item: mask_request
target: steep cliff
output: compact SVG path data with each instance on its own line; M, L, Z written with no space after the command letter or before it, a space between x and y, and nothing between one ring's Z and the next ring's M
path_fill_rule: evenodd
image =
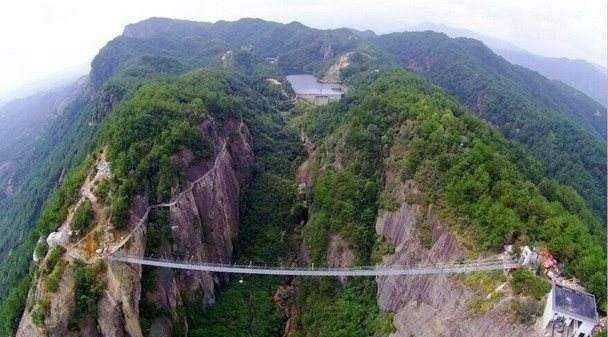
M214 130L212 123L204 123L201 128L214 135L217 153L211 167L205 170L206 163L193 161L190 155L184 154L180 156L181 163L188 180L188 189L178 195L169 208L169 218L168 223L171 229L167 244L156 252L163 257L178 257L196 261L223 263L231 263L233 255L233 242L237 235L239 222L239 199L243 185L247 182L253 162L253 154L249 132L242 122L230 121L220 130ZM174 313L186 301L202 301L203 306L213 304L215 300L215 284L226 284L228 278L226 274L216 275L207 272L181 271L166 269L149 270L152 285L147 288L144 294L146 304ZM155 336L170 335L177 327L171 325L180 324L182 331L187 331L187 321L173 315L150 315L150 334Z
M68 216L55 233L51 233L47 239L49 250L45 257L38 262L36 276L28 296L27 305L16 334L19 336L142 336L138 320L138 307L140 292L139 278L141 274L141 267L103 261L98 254L104 249L120 246L119 237L123 231L116 230L109 221L104 203L97 199L95 186L109 179L108 165L102 152L79 190L79 197L70 208ZM145 200L138 200L132 208L129 216L128 227L131 231L127 244L120 247L122 254L143 255L145 244L145 230L138 224L145 213ZM80 206L87 202L91 204L93 213L90 224L81 231L75 229L76 215Z
M442 275L402 277L377 277L377 302L381 311L394 313L393 324L396 330L390 335L395 337L468 336L543 336L541 329L534 324L539 315L537 303L533 300L513 293L507 276L502 271L475 273L460 275ZM375 224L376 234L381 245L388 245L392 248L377 250L385 255L381 258L381 264L394 266L456 262L467 260L503 258L497 250L481 250L466 218L455 217L436 194L432 194L433 184L440 181L427 162L414 174L408 168L409 160L416 155L415 148L420 144L411 136L417 122L407 121L396 134L394 143L386 150L386 157L380 170L382 185L382 201ZM525 319L521 319L515 306L528 300L535 309L525 314ZM508 242L509 238L505 235L501 242ZM456 181L462 181L462 177L458 176ZM463 200L463 196L459 195L457 200Z
M302 187L311 187L308 194L309 216L302 230L302 237L312 262L334 266L348 265L352 257L355 265L380 264L399 266L503 259L503 245L522 244L554 245L556 251L564 246L555 243L553 234L542 232L557 214L568 214L580 234L588 237L590 246L595 244L581 219L585 216L564 206L536 184L528 170L536 164L520 156L501 135L433 87L414 77L407 78L398 72L387 74L380 70L367 73L346 83L352 87L342 104L314 109L294 118L315 142L316 148L310 160L297 171L296 180ZM529 282L538 284L538 291L523 291L512 274L501 271L486 271L454 275L379 277L371 284L360 278L353 278L343 283L332 280L302 280L297 283L300 303L298 332L303 335L350 336L386 335L395 336L543 336L542 329L536 325L543 297L548 291L548 282L530 273ZM577 240L563 232L559 239ZM539 213L554 207L554 213ZM354 322L368 322L364 328ZM603 293L598 282L597 293ZM538 201L531 207L531 199Z
M390 336L397 337L431 337L440 336L453 337L476 336L498 337L507 336L543 336L532 326L515 323L510 305L512 297L503 284L500 291L488 293L476 293L475 290L463 283L460 277L441 275L410 277L377 277L378 288L377 292L378 306L383 310L395 313L393 324L397 330ZM383 257L383 264L396 265L427 264L458 261L466 256L466 251L451 232L440 220L433 209L422 205L401 200L399 208L394 211L380 211L376 224L377 235L396 247L394 253ZM474 305L479 304L488 298L487 306L476 312ZM428 231L428 237L423 237L423 231Z
M99 204L92 188L108 177L99 174L103 157L98 162L81 188L80 198L71 209L70 214L57 233L66 232L66 238L70 236L75 209L86 199L93 201L96 217L83 238L75 242L71 238L58 242L40 262L40 270L28 297L27 309L21 320L17 336L143 336L140 321L140 314L150 315L140 312L140 297L145 296L145 303L152 304L168 313L173 312L194 293L201 295L198 299L205 305L213 303L215 284L226 282L226 278L202 272L185 272L169 270L151 271L151 278L142 290L142 266L114 262L105 263L95 252L108 251L135 256L158 253L166 257L180 256L203 261L230 262L233 254L233 241L238 231L239 215L239 196L243 185L247 183L253 161L250 133L244 123L232 120L219 127L209 119L200 125L200 132L207 134L215 141L215 156L208 162L195 158L184 149L177 157L186 175L186 188L174 196L168 206L170 235L165 240L171 243L156 251L146 246L150 241L150 230L147 225L150 206L146 197L136 197L129 212L129 220L125 229L116 228L110 223L103 204ZM103 290L87 304L92 309L74 319L78 312L77 285L75 281L78 265L84 263L88 268L95 269L95 282L103 285ZM169 315L159 315L153 318L146 334L170 336L175 324L186 324ZM57 285L49 285L49 278L56 278ZM187 325L179 328L187 330Z

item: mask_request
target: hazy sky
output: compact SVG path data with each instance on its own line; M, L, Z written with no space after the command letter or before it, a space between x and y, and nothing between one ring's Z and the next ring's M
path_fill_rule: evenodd
M605 0L511 0L489 1L471 0L449 1L431 0L383 1L343 0L332 1L300 0L291 1L173 0L99 0L95 1L75 0L5 0L0 7L0 97L28 84L69 72L85 72L91 59L107 41L120 34L125 25L153 16L157 16L205 21L234 20L243 17L255 17L282 22L298 21L317 28L332 28L344 26L362 29L371 29L379 33L403 30L409 26L428 22L472 30L478 33L506 40L529 51L543 55L585 59L606 66L607 9Z

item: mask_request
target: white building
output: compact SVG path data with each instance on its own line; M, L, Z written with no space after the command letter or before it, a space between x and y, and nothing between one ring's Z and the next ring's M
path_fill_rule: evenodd
M589 337L598 321L598 314L596 308L596 303L594 295L581 291L573 289L554 283L548 297L544 311L542 324L545 332L545 336L560 337Z
M531 267L537 266L538 262L538 254L529 248L529 246L523 246L525 247L521 248L521 252L520 257L518 262L523 266L533 266Z

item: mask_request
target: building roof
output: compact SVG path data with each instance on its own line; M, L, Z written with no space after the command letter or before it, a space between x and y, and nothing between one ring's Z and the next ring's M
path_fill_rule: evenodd
M581 291L562 286L563 285L553 284L553 293L554 299L553 304L554 310L581 320L597 322L598 316L596 308L596 303L594 295Z

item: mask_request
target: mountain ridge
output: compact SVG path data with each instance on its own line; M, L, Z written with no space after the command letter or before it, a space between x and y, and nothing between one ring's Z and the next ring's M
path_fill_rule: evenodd
M506 41L479 34L469 30L455 28L443 25L427 24L423 24L418 26L412 26L410 30L430 30L444 33L452 37L469 37L482 41L490 47L496 53L500 55L512 63L518 64L538 72L548 78L560 81L583 92L606 107L608 103L608 80L606 67L595 64L582 59L575 59L563 57L554 57L538 55L516 46Z
M601 222L575 190L552 179L538 158L540 150L504 139L514 131L452 91L430 71L443 50L464 52L447 68L460 75L458 84L479 83L475 74L485 74L482 80L505 76L526 109L546 104L529 92L528 82L518 82L519 68L507 67L480 43L454 39L455 47L439 43L424 51L424 63L413 57L401 58L394 50L404 51L401 41L392 49L381 37L348 30L315 30L296 23L286 25L255 19L202 25L153 19L110 41L93 60L91 79L95 92L81 113L90 123L76 125L67 133L90 132L91 156L63 179L58 191L47 205L20 258L27 261L34 246L40 258L3 304L1 332L11 331L24 322L22 333L42 331L48 323L57 323L58 331L76 335L111 326L94 315L117 316L96 305L113 302L86 287L87 282L116 289L116 282L102 275L127 266L83 267L67 255L44 251L44 238L60 224L75 226L64 216L74 205L82 180L98 169L91 164L107 146L112 179L95 187L108 210L108 219L94 219L95 228L103 226L117 238L147 204L167 200L185 187L192 175L209 167L204 162L218 153L215 126L226 126L225 138L237 141L244 134L228 125L246 125L255 159L238 201L238 236L229 236L235 256L201 256L247 261L342 265L370 261L434 258L437 242L446 238L473 254L496 254L505 243L541 243L552 247L570 275L575 275L601 298L606 276L596 272L606 260L602 250ZM377 285L373 280L262 280L248 277L249 293L236 280L207 275L205 280L218 287L214 305L209 291L197 291L198 274L176 273L173 278L186 287L172 287L164 271L145 269L122 280L142 287L140 302L130 301L130 312L140 312L140 327L149 332L192 330L193 335L236 335L255 330L255 335L278 335L285 319L298 323L285 325L285 331L331 336L397 332L407 337L407 327L398 312L413 309L396 302L379 311ZM179 208L154 214L134 244L140 254L182 255L214 243L208 239L227 232L214 213L203 216L203 201L188 197ZM331 69L339 69L337 78L351 88L342 101L322 107L296 103L284 75L294 72L312 72L322 76ZM476 303L483 319L470 319L469 328L485 326L512 301L518 305L538 305L537 299L526 302L531 295L506 292L496 299ZM569 127L593 144L603 143L599 135L573 121L578 115L566 116L545 106L523 117L541 112L563 124L536 124L556 133ZM424 318L448 299L428 292L418 293L385 279L382 301L394 290L405 300L421 300L431 311L414 311ZM55 315L44 300L53 293L53 278L65 283L75 277L75 290L82 292ZM385 231L381 213L409 219L400 237L414 242L411 256L393 248L404 244ZM436 283L422 276L417 285L462 291L471 302L494 294L475 291L471 280L455 284L445 279ZM504 320L501 326L516 327L522 336L531 331L528 323ZM498 99L498 111L510 119L511 106ZM105 236L85 231L93 244L104 244ZM202 242L182 248L174 242L199 238ZM240 159L247 158L240 145L228 149ZM201 229L191 236L186 228L200 220ZM298 191L296 172L305 176L304 190ZM285 304L283 317L273 309L273 301ZM135 320L130 316L128 333L138 335ZM456 310L468 313L469 305L450 303ZM460 71L462 65L478 68L472 74ZM163 21L157 30L144 26L158 20ZM585 237L583 246L574 245L575 237ZM393 213L401 209L414 209L409 214ZM552 231L567 233L558 240ZM238 300L249 296L250 301L246 306ZM357 322L370 322L363 331ZM419 75L399 69L400 64ZM480 83L497 89L492 81ZM543 83L547 80L524 73ZM277 299L280 288L286 297ZM422 34L431 41L437 36ZM28 290L36 295L25 299ZM172 24L187 26L174 30ZM346 67L332 67L338 61ZM269 301L253 301L251 296Z

